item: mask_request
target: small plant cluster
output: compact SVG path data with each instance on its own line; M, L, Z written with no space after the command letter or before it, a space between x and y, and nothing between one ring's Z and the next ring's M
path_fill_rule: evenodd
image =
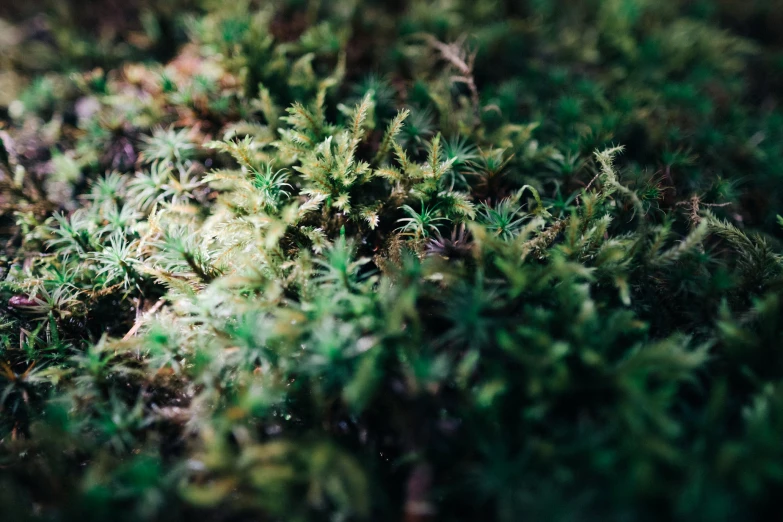
M48 14L26 19L21 5L0 22L0 500L3 521L272 521L763 520L777 510L775 493L783 487L783 194L783 42L772 26L775 2L608 0L471 1L133 1L88 31L78 25L84 9L79 2L50 2Z

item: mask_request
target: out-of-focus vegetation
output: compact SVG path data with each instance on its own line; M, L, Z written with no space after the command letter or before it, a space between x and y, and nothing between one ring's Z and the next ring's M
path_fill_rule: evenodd
M773 0L552 0L322 1L54 0L0 5L0 518L4 521L269 521L768 520L783 484L783 164L783 6Z

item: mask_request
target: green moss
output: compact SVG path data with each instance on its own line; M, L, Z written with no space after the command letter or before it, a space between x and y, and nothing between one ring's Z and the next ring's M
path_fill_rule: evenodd
M770 2L658 2L635 0L494 2L210 2L128 2L126 22L61 1L33 22L15 8L0 47L1 82L16 89L0 97L0 367L0 495L4 520L604 520L764 520L783 481L780 440L783 418L782 297L783 114L780 110L780 40L759 21L774 15Z

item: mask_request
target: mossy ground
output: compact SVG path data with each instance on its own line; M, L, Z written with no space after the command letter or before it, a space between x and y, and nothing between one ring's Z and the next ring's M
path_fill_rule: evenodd
M313 1L107 0L93 3L51 1L0 5L0 518L5 521L496 520L769 520L783 484L783 191L783 7L776 0L727 0Z

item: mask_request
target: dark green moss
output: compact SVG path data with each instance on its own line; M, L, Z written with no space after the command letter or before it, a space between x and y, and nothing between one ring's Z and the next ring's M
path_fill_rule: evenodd
M768 520L783 483L783 357L783 257L783 130L780 19L776 2L605 0L367 2L256 1L104 1L87 10L80 2L44 2L0 8L0 162L0 498L3 520L286 520Z

